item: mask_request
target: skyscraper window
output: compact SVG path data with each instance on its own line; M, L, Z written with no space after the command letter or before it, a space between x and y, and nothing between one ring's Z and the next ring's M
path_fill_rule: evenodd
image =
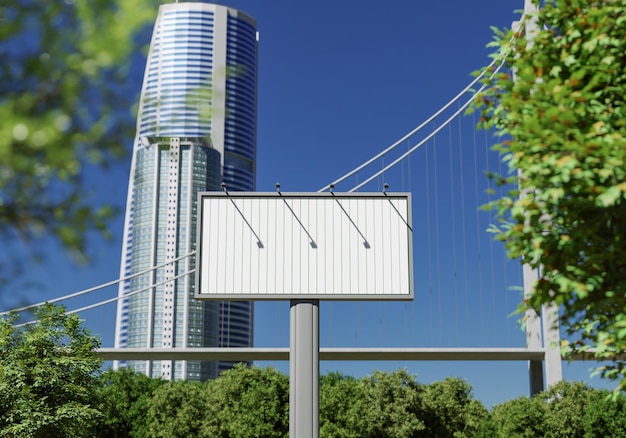
M255 189L257 36L255 20L243 12L223 6L205 3L176 3L161 5L155 24L147 61L137 120L137 133L134 143L126 211L121 268L122 276L135 274L177 259L195 250L197 193L201 191L219 190L223 180L231 191L251 191ZM180 276L194 267L194 257L189 257L120 284L119 295L124 296L143 289L147 290L121 299L118 305L115 347L170 348L179 347L252 346L252 302L201 302L194 299L194 276ZM230 363L203 363L196 361L130 361L125 364L154 377L199 380L215 377L218 371L229 367Z

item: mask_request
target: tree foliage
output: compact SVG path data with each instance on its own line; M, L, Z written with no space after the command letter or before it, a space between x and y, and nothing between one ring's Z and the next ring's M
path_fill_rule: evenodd
M289 427L289 414L288 410L289 392L289 384L288 377L270 367L262 368L256 367L248 368L243 364L237 364L234 368L223 372L218 379L208 382L207 391L207 409L205 413L205 421L202 428L203 436L214 437L244 438L249 437L283 437L288 435Z
M496 424L497 437L524 438L531 438L540 436L544 436L544 422L545 408L540 399L536 398L521 397L501 404L494 407L492 413L493 422Z
M288 435L288 377L274 369L239 366L222 374L218 379L204 383L152 379L127 369L99 373L101 362L95 355L100 342L83 328L77 316L65 314L62 307L47 305L37 310L38 323L24 328L14 327L15 316L0 318L0 437L169 437L279 437ZM322 376L320 391L320 437L430 437L434 438L493 437L626 437L626 396L620 393L612 397L609 391L590 388L582 383L561 382L546 391L531 398L524 397L497 405L490 414L479 401L473 399L471 386L461 379L451 378L423 385L404 369L392 372L376 371L371 375L359 379L335 373Z
M95 229L103 231L113 212L110 207L98 206L82 183L86 164L106 165L110 160L122 155L131 136L134 125L130 111L138 90L130 90L126 86L131 57L143 43L133 38L155 11L152 0L108 0L47 2L43 0L7 0L0 9L0 118L0 232L5 239L17 235L28 238L46 234L56 235L68 248L83 250L85 233Z
M546 409L546 413L544 417L544 421L546 433L546 437L554 438L558 437L569 438L582 437L584 434L584 418L586 411L592 407L589 404L589 394L593 391L581 382L571 382L561 381L544 392L541 397L543 403Z
M584 413L583 422L583 426L585 433L585 438L591 438L603 436L607 436L615 438L626 438L626 398L623 393L617 396L609 397L609 392L606 390L590 390L587 396L587 408Z
M510 169L510 176L494 175L497 182L514 182L519 188L491 204L499 212L502 222L494 230L505 243L511 258L523 257L524 262L541 271L532 292L521 305L521 311L531 308L538 310L545 304L554 303L562 309L560 321L574 341L566 350L573 353L594 349L598 359L615 359L626 351L626 62L625 51L626 3L622 1L570 0L545 0L538 11L525 17L519 30L498 31L494 44L508 67L516 76L501 72L486 80L488 88L477 98L484 125L495 129L504 141L497 147ZM626 387L626 369L622 360L616 360L613 365L599 370L605 376L621 380L619 387ZM537 24L537 32L531 31L532 22Z
M65 315L64 308L46 305L36 311L37 323L20 329L13 326L15 316L0 319L0 437L93 437L92 427L102 417L97 407L98 373L102 363L95 355L100 342L81 326L79 318L75 315Z
M99 408L104 417L97 435L119 438L125 437L142 438L147 436L147 424L148 411L154 391L166 382L160 379L149 378L144 374L140 374L129 368L121 368L117 370L110 369L104 372L100 381L100 404Z
M336 373L332 373L322 377L320 396L320 436L325 437L411 437L426 430L425 418L424 387L415 378L404 370L399 370L391 373L376 371L371 375L358 379Z
M366 414L368 410L368 405L364 386L360 384L358 379L338 373L330 373L320 377L320 437L357 438L368 436L371 428L371 420Z
M206 399L207 395L206 386L200 383L185 381L175 381L163 385L156 389L150 402L147 418L148 428L146 436L152 438L176 438L201 437L202 425L206 415L207 405Z
M482 404L471 397L471 386L462 380L451 378L425 385L418 383L415 377L404 370L400 370L389 373L378 371L369 376L359 379L332 373L323 377L321 383L320 406L320 437L430 437L434 438L471 437L477 436L482 427L482 423L489 419L489 414Z
M523 397L500 404L493 408L492 419L494 426L494 438L527 438L540 436L557 438L626 437L626 398L622 394L612 397L610 391L591 388L580 382L570 382L562 381L545 391L531 398Z
M432 418L427 424L431 437L448 438L453 438L475 437L483 427L483 423L489 419L489 413L482 403L472 398L472 386L465 381L457 378L447 378L442 381L434 382L426 386L425 400Z
M22 329L13 327L13 317L0 319L0 437L169 437L280 437L288 435L288 377L274 369L239 366L206 383L152 379L127 369L98 373L101 363L94 354L99 342L82 328L76 316L63 314L64 309L49 305L38 310L39 324ZM612 397L609 391L590 388L582 383L562 382L531 398L523 397L495 406L490 414L472 395L471 385L460 379L450 378L425 385L403 369L392 372L377 372L359 379L335 373L322 376L320 391L320 437L346 437L508 438L523 437L626 437L626 397L622 394Z
M425 409L423 397L423 386L417 382L415 376L410 374L405 370L399 370L391 373L376 371L371 375L360 379L365 391L365 401L369 408L369 428L367 437L410 437L427 428L424 419Z

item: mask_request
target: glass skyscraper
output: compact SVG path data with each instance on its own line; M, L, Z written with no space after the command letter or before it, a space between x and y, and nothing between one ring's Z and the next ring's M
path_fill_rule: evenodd
M223 181L229 191L251 191L255 189L257 38L256 24L253 18L238 10L208 3L174 3L160 6L148 55L140 101L129 183L122 252L121 275L126 277L148 271L121 284L118 303L115 344L116 348L133 347L155 348L186 347L247 347L252 345L253 308L251 302L199 302L194 299L194 275L183 275L194 267L194 257L184 257L195 250L197 195L200 191L219 190ZM218 370L230 367L229 363L189 361L128 361L127 365L150 376L177 379L202 380L216 376ZM154 271L148 270L157 266L164 266Z

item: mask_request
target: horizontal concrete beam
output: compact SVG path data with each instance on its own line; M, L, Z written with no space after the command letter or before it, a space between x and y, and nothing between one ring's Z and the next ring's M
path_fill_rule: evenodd
M544 359L544 350L531 350L524 348L320 348L320 360L371 361L391 361L395 360L418 361L466 360L471 361L540 361ZM100 348L97 356L104 360L211 360L236 361L289 360L289 348L149 348Z
M267 360L289 360L289 348L118 348L100 348L97 353L98 357L104 360L211 360L234 361Z

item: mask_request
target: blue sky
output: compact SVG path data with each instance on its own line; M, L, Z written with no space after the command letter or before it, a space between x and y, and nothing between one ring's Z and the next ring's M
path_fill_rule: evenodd
M283 191L316 191L369 158L421 123L471 81L471 73L490 62L487 44L493 37L489 26L506 27L519 16L514 11L523 8L523 0L439 1L389 0L385 2L344 0L305 2L282 0L234 0L222 3L245 11L256 18L260 34L258 84L257 191L272 191L278 181ZM415 300L410 303L323 303L321 309L321 346L344 347L523 347L525 338L511 314L520 298L514 287L521 282L518 263L506 263L500 243L494 243L485 231L491 219L477 207L487 201L486 167L498 168L497 156L483 152L494 139L482 132L473 132L473 119L466 116L397 168L365 188L378 192L382 182L389 182L392 190L412 192L414 204ZM322 371L337 370L360 377L376 369L406 368L425 383L451 376L466 378L474 387L475 396L488 406L529 393L526 362L323 362ZM43 301L118 278L123 220L122 214L112 225L113 241L92 238L90 266L76 265L53 244L45 248L48 257L24 276L38 284L25 290L32 301ZM255 319L255 342L257 346L288 346L289 316L288 303L257 303ZM90 178L96 195L124 209L130 162L129 158ZM102 337L103 346L113 347L115 304L84 313L87 326ZM115 296L117 288L109 288L85 299L66 303L70 309ZM590 364L563 365L565 379L585 379ZM140 87L143 71L139 69L129 79ZM2 304L4 310L19 304L9 296ZM354 177L337 190L347 190L359 180ZM288 371L288 363L271 363L283 371Z

